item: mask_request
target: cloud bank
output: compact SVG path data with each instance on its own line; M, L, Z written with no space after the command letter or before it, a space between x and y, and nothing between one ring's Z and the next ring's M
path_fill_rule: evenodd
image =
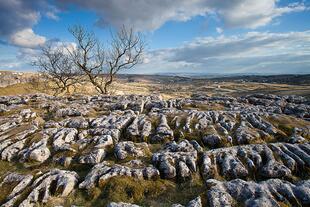
M278 33L256 32L252 32L236 36L220 36L215 38L209 37L198 38L191 42L180 47L157 50L151 52L146 55L147 62L134 72L143 73L149 68L153 68L153 72L179 72L214 73L246 73L250 72L265 73L299 73L310 72L310 30L303 32Z
M33 47L37 46L43 42L44 37L35 34L32 29L33 26L39 22L41 15L45 15L46 17L56 19L57 17L56 13L58 11L56 7L51 5L45 0L4 0L0 2L0 38L14 45L22 47Z
M221 0L180 0L176 1L166 0L105 0L58 0L59 3L63 5L70 4L80 5L81 8L86 8L95 11L99 17L98 24L103 26L107 24L111 24L118 27L124 25L122 24L133 26L139 30L156 30L166 22L169 21L186 21L196 16L205 16L209 14L216 14L226 27L256 28L270 23L273 19L286 13L302 11L306 9L305 5L302 3L294 3L280 8L277 4L278 0Z

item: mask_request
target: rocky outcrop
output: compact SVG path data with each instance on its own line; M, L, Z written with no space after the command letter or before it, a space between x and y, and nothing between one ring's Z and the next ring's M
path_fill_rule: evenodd
M137 158L139 157L143 157L150 153L148 146L148 144L144 142L142 143L135 143L130 141L126 141L124 142L119 142L115 147L114 153L115 153L116 158L122 160L127 158L128 156Z
M135 118L132 123L131 123L127 129L127 136L132 140L143 141L147 141L151 133L152 127L151 120L150 122L149 118L144 115L142 115L140 116Z
M79 188L83 188L90 189L101 183L113 177L118 176L125 176L132 177L138 179L155 179L159 177L159 173L157 169L152 166L151 166L136 168L126 166L117 164L112 165L107 162L102 162L102 163L95 165L82 183L79 184Z
M20 115L24 118L22 119L28 120L32 118L35 118L36 116L36 112L32 112L31 109L23 109L22 111L21 109Z
M182 140L178 145L176 142L167 143L162 150L153 154L152 161L154 165L158 168L163 178L167 178L169 179L177 177L183 179L191 177L192 173L196 172L197 152L192 144L186 140Z
M161 115L160 118L159 124L156 129L156 133L151 139L152 142L155 143L160 143L173 138L173 132L167 122L167 119L165 115Z
M5 168L0 180L0 189L4 192L0 199L0 206L30 206L48 204L51 197L61 201L76 189L78 194L86 189L90 194L104 190L110 178L127 177L148 184L156 179L156 185L164 185L158 190L165 195L166 185L181 187L176 193L184 193L183 186L191 185L190 194L186 194L187 198L196 198L186 204L182 200L184 206L239 206L308 206L310 154L309 100L296 96L279 96L264 94L255 94L236 98L225 96L221 97L198 94L191 97L165 100L158 96L79 96L57 97L40 94L35 95L11 96L0 97L0 150L1 164L16 172L7 173ZM118 203L109 203L113 206L134 206L134 204ZM60 165L62 170L53 168ZM182 204L174 204L175 207Z
M63 128L59 130L58 130L54 136L53 137L53 147L55 151L68 150L70 150L75 151L73 150L75 149L71 148L71 144L77 139L77 135L78 133L77 129L73 128Z
M254 178L279 178L297 176L303 172L299 170L309 166L310 149L308 144L301 144L297 145L277 143L278 144L268 144L270 145L263 144L233 147L213 150L203 153L202 160L201 171L203 176L206 180L220 176L224 176L227 180L239 178L245 179L248 178L256 179Z
M55 112L55 116L58 117L65 117L70 116L68 117L82 116L86 115L88 113L87 109L83 108L85 107L79 106L77 107L67 108L63 108L59 109Z
M40 141L33 143L27 148L24 149L18 153L21 158L21 159L22 162L27 161L31 161L29 162L35 161L33 162L38 162L42 163L50 157L51 153L48 147L47 146L48 141L48 137L45 137L40 140Z
M80 144L80 149L84 149L84 143L86 148L88 143L94 147L86 149L79 158L79 162L81 163L94 164L100 163L106 157L107 153L107 149L112 146L113 146L113 140L111 136L109 135L103 135L101 136L96 136L91 139L82 139L81 143Z
M8 135L4 135L0 140L1 140L0 145L1 159L4 160L11 161L15 158L16 158L20 150L21 151L25 146L25 144L27 140L27 137L35 133L38 129L34 124L33 126L29 126L23 131L16 134L13 134L14 138L12 136Z
M209 206L233 206L237 203L242 203L246 206L280 206L285 205L300 206L308 206L310 203L310 193L309 189L310 185L309 180L303 181L295 185L289 182L278 179L272 179L256 183L252 181L246 181L239 179L234 180L226 182L219 181L211 179L207 181L207 185L211 187L210 188L207 193Z
M4 179L0 185L1 189L1 186L7 183L17 183L7 198L7 201L1 206L13 206L18 200L22 202L18 205L22 207L36 206L38 202L46 203L52 195L53 196L66 197L72 192L78 182L78 177L77 173L63 170L53 169L38 177L34 180L32 175L24 175L13 173L7 175ZM28 195L26 188L32 189ZM26 194L26 197L23 196Z
M121 115L116 114L112 114L108 116L105 116L92 120L90 126L93 128L95 128L92 133L96 134L98 133L111 135L115 142L117 143L119 140L121 131L125 129L131 123L134 118L134 112L129 110L130 111L121 112Z
M203 206L201 201L201 197L199 195L198 197L192 200L185 206L184 206L180 204L174 204L170 207L201 207Z
M24 175L17 173L9 173L9 174L5 176L0 185L0 189L5 188L6 188L7 185L13 185L12 191L10 192L2 206L6 207L11 206L13 206L16 201L20 196L20 195L30 184L33 178L33 176L31 175Z
M140 206L133 204L121 202L117 203L116 202L112 202L106 207L140 207Z

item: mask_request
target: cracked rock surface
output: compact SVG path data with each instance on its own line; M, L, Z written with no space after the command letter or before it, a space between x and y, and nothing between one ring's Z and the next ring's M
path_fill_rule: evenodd
M190 207L209 206L310 206L310 102L307 98L296 96L280 96L264 94L256 94L239 97L196 96L166 100L154 95L146 96L135 95L123 96L81 96L57 97L40 94L33 95L11 96L0 96L0 206L148 206L186 206Z

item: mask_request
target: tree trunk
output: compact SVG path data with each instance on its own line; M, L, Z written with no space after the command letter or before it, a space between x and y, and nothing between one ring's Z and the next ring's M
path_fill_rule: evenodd
M107 94L108 94L108 87L112 84L113 80L113 75L110 74L110 79L105 83L104 88L104 93Z
M70 94L70 86L67 86L66 88L66 92L69 96Z

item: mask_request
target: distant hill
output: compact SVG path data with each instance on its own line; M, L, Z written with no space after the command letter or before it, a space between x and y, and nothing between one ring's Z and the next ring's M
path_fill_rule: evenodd
M247 82L251 82L270 83L289 84L292 85L310 85L310 74L306 74L304 75L247 75L239 76L223 77L211 78L211 80L216 81L230 81Z

